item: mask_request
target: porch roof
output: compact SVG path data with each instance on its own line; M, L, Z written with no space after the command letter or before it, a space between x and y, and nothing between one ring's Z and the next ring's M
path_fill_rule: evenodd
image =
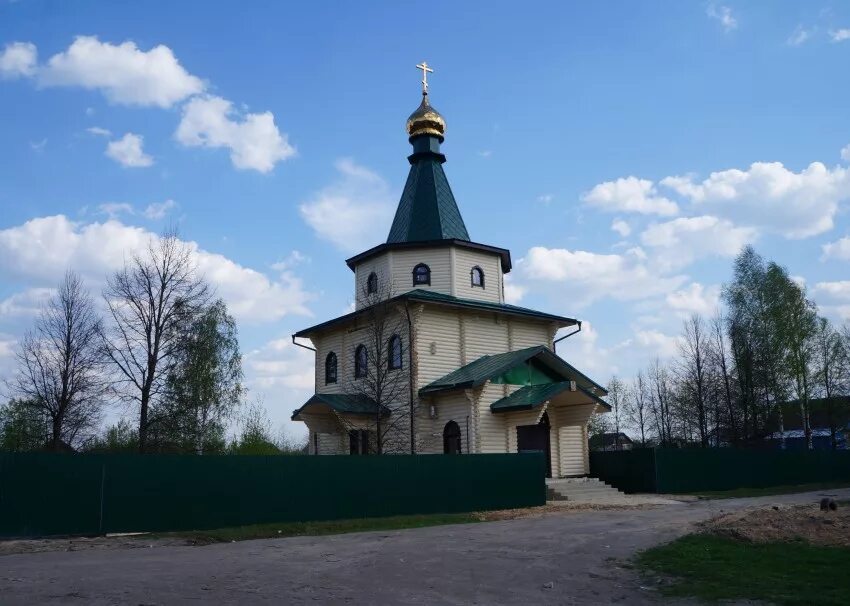
M358 415L375 415L377 408L377 404L373 399L365 395L353 394L314 394L310 399L292 413L291 420L296 420L297 415L311 407L318 407L323 405L338 413ZM382 416L390 415L390 411L386 406L382 406Z
M500 413L532 409L540 406L545 402L565 391L569 391L573 388L571 380L555 383L525 386L509 395L494 402L490 406L492 413ZM603 400L588 390L576 384L576 391L580 392L595 403L605 408L607 412L612 408Z
M419 390L420 396L450 390L472 388L482 385L488 380L503 374L509 370L534 359L566 381L575 381L581 387L607 395L607 390L576 369L558 356L547 347L542 345L515 351L483 356L429 384ZM528 387L543 387L545 385L534 385ZM553 383L546 383L545 386L549 386Z

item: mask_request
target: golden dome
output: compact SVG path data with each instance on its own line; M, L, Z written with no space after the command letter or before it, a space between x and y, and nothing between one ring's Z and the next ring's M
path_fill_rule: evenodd
M446 127L446 123L444 119L437 110L430 106L428 99L427 93L423 93L422 101L419 107L410 116L407 121L406 128L408 133L411 138L419 135L429 135L438 137L442 143Z

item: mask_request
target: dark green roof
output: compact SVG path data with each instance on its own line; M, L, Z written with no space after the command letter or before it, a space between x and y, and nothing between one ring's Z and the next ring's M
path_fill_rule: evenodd
M512 263L510 251L506 249L464 240L452 239L438 239L440 240L408 242L383 243L347 259L346 263L351 270L355 271L357 264L383 253L394 250L433 248L451 246L497 254L501 259L502 273L509 273L512 268Z
M441 165L445 158L438 151L439 147L436 138L427 137L434 140L434 151L418 152L410 156L411 168L386 243L413 242L454 239L468 241L470 238L445 174Z
M374 400L365 395L351 394L314 394L306 403L292 413L292 420L306 408L315 405L325 405L337 412L346 414L365 415L374 415L376 411L376 404ZM384 406L383 415L389 414L389 410Z
M458 389L477 387L515 367L533 359L548 368L567 381L576 381L578 388L587 389L587 393L592 394L591 390L595 389L606 395L606 390L552 352L548 347L541 345L515 351L483 356L429 384L419 390L420 395Z
M490 408L493 413L498 413L532 409L542 405L546 401L563 392L571 390L572 381L561 382L539 385L533 385L525 386L509 395L491 404ZM610 406L600 398L591 392L577 385L577 390L589 397L610 412Z
M580 323L575 319L555 315L513 305L460 298L430 290L415 289L394 297L389 301L401 301L405 299L454 307L505 314L555 322L565 326L572 326ZM314 326L299 331L293 336L298 337L308 337L311 333L353 320L357 316L365 312L361 309Z

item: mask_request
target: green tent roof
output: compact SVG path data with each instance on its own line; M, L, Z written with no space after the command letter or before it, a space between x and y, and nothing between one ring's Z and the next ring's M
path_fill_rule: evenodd
M364 395L346 394L314 394L307 402L293 412L291 418L293 419L306 408L317 405L325 405L339 413L362 415L374 415L376 411L376 404L374 400ZM389 414L389 409L383 407L383 415Z
M491 404L490 408L493 413L499 413L523 410L529 410L541 406L544 402L565 391L571 390L572 381L561 382L539 385L531 385L525 386L509 395ZM600 398L588 390L577 385L577 390L590 398L596 403L602 405L607 411L611 410L610 406Z
M469 241L469 235L441 164L441 159L436 155L429 155L414 159L386 243L410 242L457 239Z

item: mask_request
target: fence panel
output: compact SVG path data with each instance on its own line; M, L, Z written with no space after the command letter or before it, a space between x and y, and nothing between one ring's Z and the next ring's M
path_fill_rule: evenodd
M590 475L596 477L627 493L635 493L656 492L655 448L641 448L621 451L590 451Z
M0 454L0 537L200 529L270 522L308 521L397 515L460 512L541 505L545 503L545 462L541 453L471 455L346 456L206 456L107 454L92 455L28 454Z
M789 451L765 449L697 448L674 449L670 448L648 448L623 451L592 451L590 458L590 473L628 493L641 492L680 493L728 490L745 487L764 487L829 482L850 482L850 451Z

